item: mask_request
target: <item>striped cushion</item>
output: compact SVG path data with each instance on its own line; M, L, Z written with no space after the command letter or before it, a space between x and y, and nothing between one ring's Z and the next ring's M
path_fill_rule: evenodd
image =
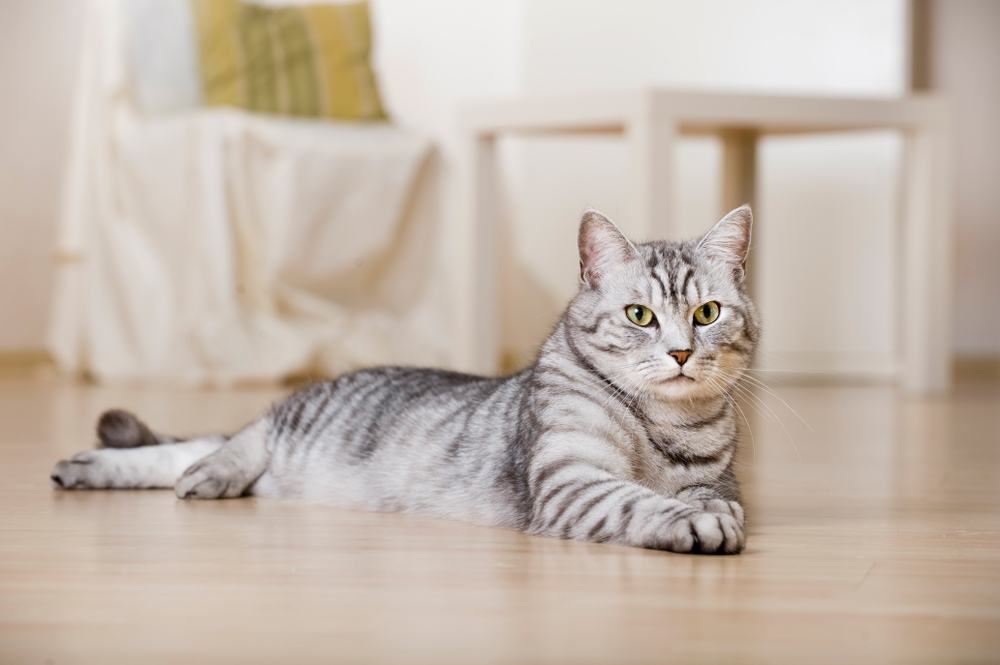
M263 113L356 120L379 120L385 117L369 58L371 45L368 3L294 5L278 7L257 5L233 0L191 0L196 27L203 103L208 106L233 106Z

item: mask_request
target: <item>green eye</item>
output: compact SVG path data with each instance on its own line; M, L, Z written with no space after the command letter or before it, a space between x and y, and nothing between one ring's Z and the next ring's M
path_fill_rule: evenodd
M631 304L625 308L628 319L633 323L641 327L645 327L651 324L655 318L652 311L648 307L637 304Z
M719 317L721 307L717 301L710 301L703 304L696 309L694 313L694 320L696 325L708 325L714 323Z

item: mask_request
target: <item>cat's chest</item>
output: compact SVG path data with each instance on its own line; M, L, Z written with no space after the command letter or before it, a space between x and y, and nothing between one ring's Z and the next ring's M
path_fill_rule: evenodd
M737 433L735 420L724 413L710 423L701 424L695 427L672 424L643 423L642 434L645 442L640 469L642 481L664 493L672 494L687 486L710 482L719 477L728 466L735 452Z

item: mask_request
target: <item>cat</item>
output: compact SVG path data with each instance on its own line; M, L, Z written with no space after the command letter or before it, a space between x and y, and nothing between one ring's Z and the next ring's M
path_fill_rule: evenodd
M110 410L99 419L98 435L103 447L57 463L50 477L60 489L173 488L181 499L217 499L250 495L308 500L379 511L403 511L518 529L527 533L691 553L737 553L745 548L745 519L733 466L739 434L731 389L751 361L760 335L758 316L745 287L745 264L751 237L752 213L748 205L729 212L699 241L632 243L609 218L589 209L579 226L580 287L530 367L504 378L481 377L441 370L389 367L361 370L302 389L235 434L181 440L156 433L129 412Z

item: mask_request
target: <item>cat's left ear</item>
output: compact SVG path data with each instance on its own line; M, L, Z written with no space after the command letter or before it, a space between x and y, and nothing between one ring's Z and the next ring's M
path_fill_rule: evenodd
M753 215L749 204L744 204L725 215L702 239L697 248L708 256L733 266L737 280L742 281L745 275L746 261L750 246Z

